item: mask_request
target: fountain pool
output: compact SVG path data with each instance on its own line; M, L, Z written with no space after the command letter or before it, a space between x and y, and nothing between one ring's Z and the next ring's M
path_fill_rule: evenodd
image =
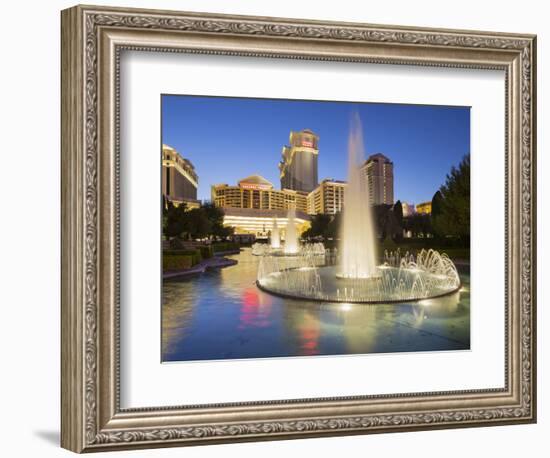
M261 259L258 270L257 284L262 290L280 295L302 299L310 299L322 301L354 303L376 303L407 302L442 296L456 292L461 286L459 274L451 260L445 255L433 250L422 250L417 256L407 255L402 258L392 253L387 254L387 259L399 259L399 265L392 265L387 262L374 268L373 276L365 278L338 277L339 265L327 265L324 258L306 255L289 258L265 256Z

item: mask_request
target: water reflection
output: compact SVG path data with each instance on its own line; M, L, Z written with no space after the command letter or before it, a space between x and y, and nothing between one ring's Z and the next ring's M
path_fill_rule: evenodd
M255 284L258 259L248 249L233 257L240 261L237 265L178 282L166 282L163 286L162 343L163 361L172 361L318 355L352 354L363 353L468 349L470 344L470 325L469 274L461 274L461 279L466 288L452 295L411 304L372 305L319 303L280 298L258 290Z
M187 282L185 289L186 294L182 298L180 288L163 287L163 302L164 304L162 312L162 355L169 354L175 350L170 347L182 339L185 339L193 314L197 307L190 298L199 296L196 291L197 283Z
M243 292L240 311L240 320L238 328L241 330L253 327L263 328L270 325L271 299L265 295L258 294L259 290L255 287L250 287Z

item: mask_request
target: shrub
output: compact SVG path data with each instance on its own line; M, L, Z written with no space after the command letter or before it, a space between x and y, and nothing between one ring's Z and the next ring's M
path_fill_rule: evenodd
M192 255L168 255L164 254L162 259L163 261L163 271L169 271L182 270L191 268L194 264Z
M192 249L171 249L169 250L164 250L163 253L165 255L189 255L191 256L196 254L198 250Z
M202 257L201 252L200 250L196 250L194 254L193 255L193 265L200 263L202 261Z
M220 252L238 250L239 250L240 247L238 243L232 242L223 242L221 243L216 243L212 245L213 253Z
M197 264L201 262L203 258L201 254L201 250L165 250L163 253L163 270L179 270L188 269Z
M213 250L211 246L200 246L200 253L203 259L207 259L212 257L213 255Z
M470 258L470 249L468 248L452 248L450 249L443 249L441 250L442 252L447 254L450 258L454 260L458 259L463 260L469 260Z
M393 251L397 249L397 245L394 240L389 237L382 242L380 246L381 246L382 252L382 254L384 250Z
M183 241L176 237L174 238L169 239L169 244L170 248L175 250L184 248Z

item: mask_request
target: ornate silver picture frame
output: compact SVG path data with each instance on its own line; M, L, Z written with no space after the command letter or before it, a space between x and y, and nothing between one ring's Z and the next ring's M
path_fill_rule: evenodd
M261 440L526 423L536 422L536 36L528 35L344 23L85 6L78 6L62 11L62 161L62 311L62 403L61 446L79 452ZM503 198L506 204L505 239L505 337L504 388L456 391L355 396L285 400L259 400L255 402L125 409L120 404L120 261L119 242L120 56L125 50L348 62L496 70L505 71L505 188Z

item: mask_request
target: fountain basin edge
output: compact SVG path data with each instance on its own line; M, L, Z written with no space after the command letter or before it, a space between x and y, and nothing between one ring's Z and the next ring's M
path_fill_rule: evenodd
M463 285L459 277L453 277L459 281L455 283L444 276L429 271L406 269L390 268L381 272L372 283L368 280L339 278L334 275L335 267L329 266L321 267L306 267L308 272L314 272L311 278L303 276L302 268L283 269L278 272L274 272L256 280L256 284L259 289L273 295L290 299L316 301L320 302L378 304L409 303L451 295L459 291Z
M261 285L258 279L256 281L256 285L261 291L278 297L303 301L330 303L340 303L363 304L369 305L384 304L400 304L418 302L424 300L441 298L451 295L459 291L463 285L461 284L456 288L437 295L425 297L421 297L414 299L403 299L369 300L360 300L325 298L315 298L304 296L289 294L271 290Z

